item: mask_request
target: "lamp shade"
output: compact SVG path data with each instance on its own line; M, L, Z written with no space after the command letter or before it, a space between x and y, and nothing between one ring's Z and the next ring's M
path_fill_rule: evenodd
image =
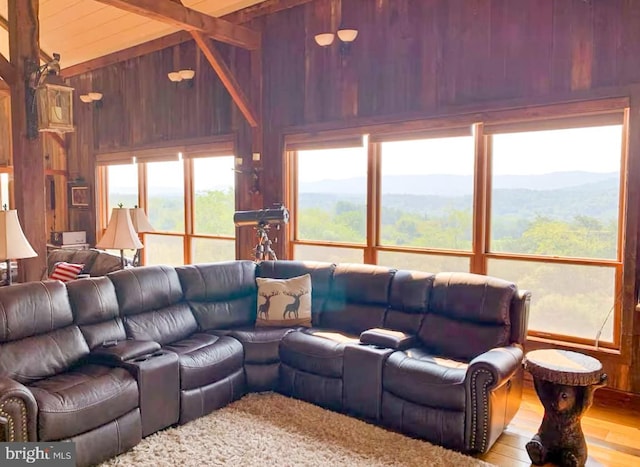
M182 79L189 80L193 79L195 75L195 71L191 69L183 69L178 71L178 73Z
M125 249L136 249L143 248L143 244L140 241L133 226L128 208L113 208L110 220L106 230L102 238L96 245L97 248L122 250Z
M333 42L335 37L333 33L322 33L314 36L314 38L316 42L319 46L323 46L323 47L331 45Z
M133 227L135 231L139 233L152 232L155 230L151 225L147 217L145 212L142 208L136 207L137 208L130 209L130 213Z
M352 42L355 40L358 34L358 30L354 29L348 29L344 28L346 29L341 29L337 31L337 34L340 40L347 43Z
M175 71L173 72L169 72L168 75L169 80L173 82L178 82L182 80L183 79L179 72Z
M23 232L19 222L16 210L0 210L0 260L20 259L36 257L37 253L33 249L26 238Z

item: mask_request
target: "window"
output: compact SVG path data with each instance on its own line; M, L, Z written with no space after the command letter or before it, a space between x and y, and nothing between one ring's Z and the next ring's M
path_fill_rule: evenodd
M303 240L365 244L366 239L367 175L367 154L363 147L344 148L298 151L297 160L298 200L297 198L298 228L298 239Z
M194 263L210 262L235 259L235 227L233 221L233 217L235 210L235 183L234 156L219 156L221 157L199 158L193 159L194 213L194 235L201 235L191 239L191 258Z
M486 113L490 123L471 121L461 127L457 118L399 123L396 134L391 124L367 127L366 147L344 148L332 143L336 130L324 142L321 135L286 135L292 212L290 254L293 259L344 262L360 262L427 271L468 271L507 279L532 292L529 327L531 336L618 349L621 343L623 256L626 144L625 106L594 113L593 102L583 106L589 113L580 114L580 104L537 108L532 121L527 108L520 113L526 118L518 122L518 111ZM459 126L446 128L452 122Z
M200 144L185 148L149 150L140 151L136 157L137 163L132 164L133 152L130 157L125 153L98 155L101 178L101 205L105 211L122 203L124 207L144 207L155 232L143 234L143 252L144 264L162 264L175 265L235 259L235 227L233 223L233 215L235 207L235 181L233 145L228 141L217 141L211 144ZM101 218L102 228L106 228L108 216L104 214Z
M155 230L166 232L184 232L184 216L185 210L183 161L153 162L147 164L148 217Z
M138 204L138 169L136 164L128 164L107 166L108 188L107 212L111 213L112 209L117 207L121 204L126 207L132 207Z
M504 255L488 258L488 273L513 280L522 287L533 291L529 327L533 334L570 336L591 340L598 338L604 342L614 342L614 325L610 312L616 305L616 275L621 266L619 249L621 183L622 125L602 126L493 134L491 148L492 183L491 200L490 252Z
M474 144L471 135L461 137L439 138L392 142L382 142L381 147L381 205L380 244L440 249L471 250L472 230L474 155Z

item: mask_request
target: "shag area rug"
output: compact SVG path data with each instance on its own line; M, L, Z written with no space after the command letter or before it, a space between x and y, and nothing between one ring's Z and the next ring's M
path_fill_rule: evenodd
M305 402L273 393L248 394L241 399L204 417L175 428L170 428L147 437L132 450L106 462L101 466L176 466L180 467L203 466L364 466L444 466L471 467L492 465L471 457L395 433L342 414L329 411Z

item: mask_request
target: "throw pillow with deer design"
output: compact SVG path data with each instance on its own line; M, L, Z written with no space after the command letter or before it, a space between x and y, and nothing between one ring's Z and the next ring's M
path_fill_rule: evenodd
M311 327L311 277L308 273L301 276L286 279L256 278L258 289L258 304L256 326L273 326L278 327L301 326Z

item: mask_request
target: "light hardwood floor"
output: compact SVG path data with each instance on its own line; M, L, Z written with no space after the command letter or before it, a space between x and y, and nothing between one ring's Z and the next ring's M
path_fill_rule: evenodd
M595 403L582 419L583 431L587 440L589 455L587 467L605 466L618 467L633 467L640 466L640 411L619 407L610 407ZM506 430L487 454L477 457L502 467L523 467L532 465L524 446L538 429L544 410L532 388L525 388L520 409Z

